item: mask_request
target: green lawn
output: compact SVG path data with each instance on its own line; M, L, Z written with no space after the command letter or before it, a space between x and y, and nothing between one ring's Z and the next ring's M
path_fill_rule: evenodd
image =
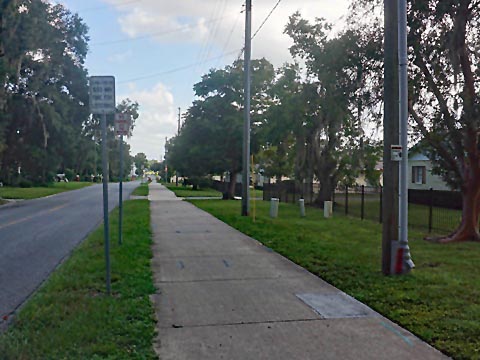
M7 332L0 336L0 358L5 360L34 359L156 359L152 344L155 334L154 312L149 297L155 290L153 283L150 265L151 254L151 238L149 218L149 202L145 200L126 201L124 208L124 234L122 247L117 245L118 231L118 210L111 215L111 252L112 296L105 296L105 279L103 233L103 226L99 227L72 255L50 278L25 306Z
M182 187L184 186L178 186L178 187L173 184L166 184L167 188L174 192L177 197L222 197L222 193L213 189L203 189L193 190L191 186Z
M149 192L148 183L143 183L135 189L134 190L132 193L132 195L137 196L148 196L149 194Z
M441 351L457 359L480 359L480 285L480 273L477 268L480 261L480 243L470 243L439 245L421 240L425 233L416 231L410 232L410 248L417 269L407 276L384 277L381 273L381 225L367 220L363 221L343 216L324 220L322 211L307 207L307 218L299 218L298 206L280 203L278 219L268 218L269 202L256 202L256 223L250 218L240 216L240 201L191 201L196 205L243 232L251 236L361 301L412 332Z
M74 190L86 187L93 184L90 182L56 182L47 187L34 187L28 188L6 187L0 187L0 198L11 199L31 199L43 197L63 192L68 191Z

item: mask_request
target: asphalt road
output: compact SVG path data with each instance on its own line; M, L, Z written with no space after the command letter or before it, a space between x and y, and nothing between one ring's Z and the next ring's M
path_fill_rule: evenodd
M93 230L103 221L103 198L102 185L98 184L78 190L66 192L49 197L19 202L12 205L5 205L0 207L0 329L5 327L10 317L41 284L66 256ZM109 210L118 205L118 184L109 184ZM123 198L127 199L134 188L138 186L140 182L126 182L123 187Z

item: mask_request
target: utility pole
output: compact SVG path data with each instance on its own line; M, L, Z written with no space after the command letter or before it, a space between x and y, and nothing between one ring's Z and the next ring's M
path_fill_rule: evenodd
M169 138L165 137L165 141L164 156L164 161L165 179L165 183L168 183L167 179L168 177L167 157L167 143L168 139Z
M177 137L179 136L181 124L181 109L179 106L178 111L178 122ZM178 188L178 172L176 169L176 185Z
M400 185L399 224L399 242L395 254L396 261L394 271L395 274L401 274L408 273L415 265L411 259L410 250L408 244L408 58L407 35L407 7L406 0L398 0L398 22L399 44L398 50L399 58L399 101L400 141L402 149L402 157L400 165L400 177L399 181Z
M244 120L243 143L243 161L242 184L242 205L241 216L249 216L249 184L250 174L249 170L250 164L250 118L251 96L250 90L251 68L251 38L252 16L252 0L246 0L246 17L245 36L244 69ZM230 181L237 181L235 179L230 178Z
M383 166L383 197L384 205L382 208L383 213L382 244L382 271L384 275L391 275L392 253L392 241L398 240L398 182L399 178L398 163L393 161L391 157L391 146L399 144L399 104L398 61L398 13L397 0L384 0L384 25L385 29L384 40L384 117L383 125L384 131Z

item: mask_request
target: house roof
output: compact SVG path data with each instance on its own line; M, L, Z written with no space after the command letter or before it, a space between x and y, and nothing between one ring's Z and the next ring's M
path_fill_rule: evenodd
M409 156L409 161L429 161L429 159L424 153L418 152L417 153L413 153L410 155Z

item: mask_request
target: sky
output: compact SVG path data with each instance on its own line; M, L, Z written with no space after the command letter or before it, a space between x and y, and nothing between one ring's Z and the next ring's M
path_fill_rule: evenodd
M186 111L194 99L193 85L212 68L222 68L232 63L239 55L244 43L245 16L243 9L245 0L56 0L81 17L89 29L90 42L86 65L90 76L113 75L116 80L116 103L127 97L140 103L140 114L131 138L127 140L131 147L131 155L144 152L149 160L163 160L165 139L176 135L179 107L182 112ZM283 31L289 16L298 11L306 18L312 20L317 17L322 17L335 24L342 23L348 6L349 0L281 0L277 7L252 43L252 58L265 58L278 67L293 60L288 50L292 43L290 39ZM278 2L278 0L252 0L252 32L256 31Z

